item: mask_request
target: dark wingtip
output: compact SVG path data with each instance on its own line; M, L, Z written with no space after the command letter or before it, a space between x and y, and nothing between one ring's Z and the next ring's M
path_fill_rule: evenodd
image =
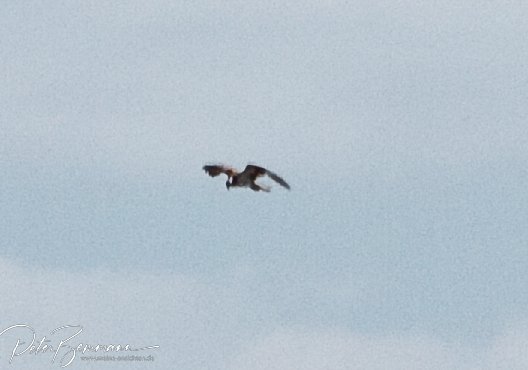
M211 171L211 166L207 165L204 165L202 168L206 174L207 174L212 177L213 177Z

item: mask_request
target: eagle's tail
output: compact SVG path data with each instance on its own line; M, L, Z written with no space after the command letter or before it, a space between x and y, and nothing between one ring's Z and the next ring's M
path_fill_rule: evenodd
M258 192L259 191L270 192L270 187L265 187L261 185L259 185L255 183L254 183L250 185L250 187L251 189Z

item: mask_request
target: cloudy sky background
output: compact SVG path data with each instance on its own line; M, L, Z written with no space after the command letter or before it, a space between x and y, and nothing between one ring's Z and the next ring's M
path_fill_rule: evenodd
M0 275L0 326L31 324L40 338L61 325L83 325L81 342L160 345L149 368L203 369L523 369L528 368L528 227L527 115L528 6L520 2L445 1L441 3L408 1L294 1L290 2L214 1L177 2L160 0L147 2L4 2L0 7L0 87ZM200 166L213 160L243 168L248 161L261 164L284 176L293 189L274 188L270 194L225 189L223 180L206 178ZM58 367L48 354L15 358L13 368ZM17 335L0 336L0 362L7 363ZM78 362L71 366L82 368L114 368L117 364ZM118 366L141 368L144 364L128 363Z

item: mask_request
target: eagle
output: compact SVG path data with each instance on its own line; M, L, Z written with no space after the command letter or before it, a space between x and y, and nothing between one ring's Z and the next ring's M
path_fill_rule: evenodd
M255 180L259 177L266 175L284 187L289 190L290 186L280 177L274 173L262 167L254 165L248 164L243 172L239 172L234 168L220 164L216 164L214 165L207 165L203 166L203 170L211 177L215 177L221 174L226 174L228 178L226 182L226 187L228 191L230 187L248 187L255 191L260 191L269 192L271 188L262 186L256 183Z

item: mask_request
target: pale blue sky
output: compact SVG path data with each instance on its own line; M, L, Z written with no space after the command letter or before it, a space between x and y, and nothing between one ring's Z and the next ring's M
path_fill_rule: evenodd
M151 369L360 369L397 368L525 369L528 313L528 185L527 156L528 6L521 2L446 1L442 2L390 1L196 2L152 1L119 2L39 1L10 2L0 5L0 87L0 264L3 269L0 328L22 323L36 327L41 337L62 324L84 325L86 342L128 341L140 345L159 344ZM276 186L269 195L225 188L223 180L206 178L200 166L217 160L243 169L248 161L263 165L283 176L292 186L290 193ZM15 359L18 368L50 365L48 355ZM7 363L13 341L0 337L0 362ZM77 362L74 367L113 368L113 364Z

